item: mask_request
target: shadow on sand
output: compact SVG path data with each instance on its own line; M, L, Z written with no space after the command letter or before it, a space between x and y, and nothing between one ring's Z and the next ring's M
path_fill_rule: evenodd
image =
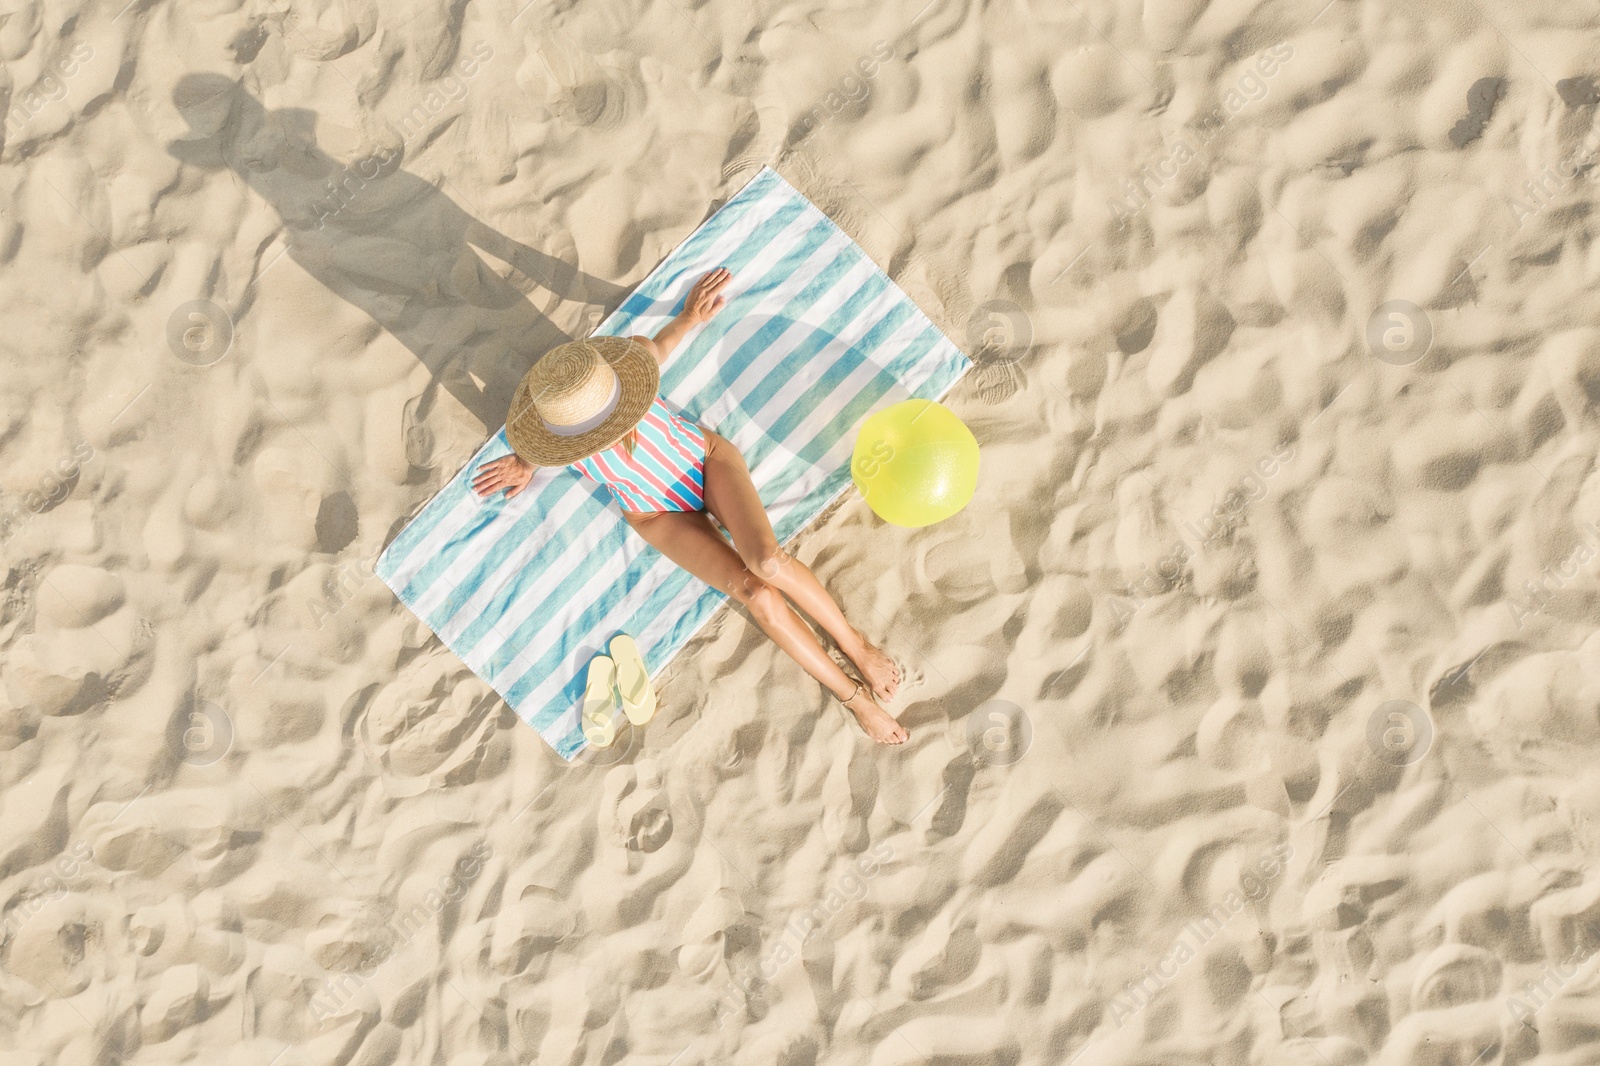
M429 411L438 386L445 388L492 433L503 424L515 385L541 354L571 338L546 315L565 299L599 306L607 313L623 300L627 289L580 272L570 264L513 240L477 220L433 184L400 168L404 150L399 141L346 166L318 146L315 112L296 108L269 110L240 85L218 74L192 74L180 80L173 99L192 135L168 144L169 153L191 165L232 171L271 206L283 221L288 256L338 296L366 312L426 365L432 378L414 412L418 420ZM551 294L543 312L528 298L539 288ZM480 256L479 251L515 269L503 274Z

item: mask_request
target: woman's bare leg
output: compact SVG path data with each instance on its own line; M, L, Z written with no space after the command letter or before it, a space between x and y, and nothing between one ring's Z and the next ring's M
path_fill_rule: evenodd
M736 549L749 570L780 590L827 632L862 673L863 678L879 699L891 699L898 689L901 674L892 659L846 619L838 605L809 568L781 549L742 455L727 439L709 431L705 478L705 496L707 508L731 534Z
M705 512L666 512L644 516L628 516L628 523L655 549L699 579L729 594L747 608L760 627L803 668L840 699L857 689L854 681L832 660L805 622L794 611L777 588L749 572L740 556L715 528ZM908 737L906 731L864 692L845 702L869 737L881 743L901 743Z

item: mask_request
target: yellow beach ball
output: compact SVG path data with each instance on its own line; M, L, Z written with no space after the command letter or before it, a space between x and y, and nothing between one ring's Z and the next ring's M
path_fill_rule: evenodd
M869 417L862 425L855 444L851 465L852 479L875 514L887 522L904 527L922 527L953 516L965 507L976 491L980 451L974 435L952 411L935 401L915 399L897 403Z

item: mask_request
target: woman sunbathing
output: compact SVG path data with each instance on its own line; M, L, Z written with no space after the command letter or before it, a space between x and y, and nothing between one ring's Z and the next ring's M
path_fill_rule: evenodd
M595 337L557 347L532 367L514 395L505 430L514 453L485 464L472 483L480 497L503 489L510 498L527 486L537 466L568 466L609 489L630 526L671 561L743 604L764 631L852 712L867 735L881 743L905 742L908 732L878 704L896 693L901 677L893 660L846 620L839 607L810 570L780 547L742 456L728 440L680 416L657 397L660 369L687 333L722 310L731 273L721 267L698 279L681 312L653 337ZM860 671L865 683L856 681L835 663L789 601L819 623ZM732 547L710 520L713 516L732 537Z

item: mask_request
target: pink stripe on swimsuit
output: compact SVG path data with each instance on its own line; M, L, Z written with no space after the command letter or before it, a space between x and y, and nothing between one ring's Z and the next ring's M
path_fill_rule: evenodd
M638 424L631 452L622 441L611 448L571 464L573 469L609 489L622 510L634 513L704 511L704 463L708 438L699 426L670 410L658 396Z

